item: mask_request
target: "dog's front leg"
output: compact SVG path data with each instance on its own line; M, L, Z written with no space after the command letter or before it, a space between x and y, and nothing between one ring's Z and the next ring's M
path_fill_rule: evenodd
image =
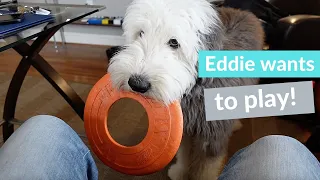
M220 156L210 157L201 157L200 159L196 160L192 166L189 171L189 180L217 180L219 176L222 171L226 160L227 154L226 152L219 155Z
M182 140L181 144L178 151L176 155L176 159L177 159L176 163L171 166L168 171L168 175L171 180L187 180L188 178L188 169L190 162L190 158L192 143L191 138L187 137L184 136Z
M168 174L171 180L213 180L217 179L221 172L225 163L227 152L223 150L219 155L211 156L207 155L204 149L207 144L203 141L188 137L184 137L181 144L176 156L177 160L176 164L172 165L169 169Z

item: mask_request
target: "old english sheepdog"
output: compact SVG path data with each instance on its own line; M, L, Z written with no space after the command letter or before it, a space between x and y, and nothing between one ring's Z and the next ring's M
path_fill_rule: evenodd
M258 84L259 79L233 78L226 79L220 78L197 78L198 50L262 50L264 35L260 21L251 13L233 9L215 7L205 0L133 0L127 10L123 25L124 35L126 43L121 50L112 57L108 68L113 84L116 88L133 91L156 99L168 104L177 100L181 102L184 118L184 134L180 148L176 156L178 161L169 169L168 176L173 180L207 180L216 179L220 172L227 154L228 141L233 132L240 127L239 122L234 120L206 122L203 94L203 88L212 88L238 86Z

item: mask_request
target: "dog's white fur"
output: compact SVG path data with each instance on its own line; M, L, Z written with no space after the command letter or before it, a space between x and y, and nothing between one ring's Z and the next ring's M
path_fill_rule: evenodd
M124 34L126 41L125 49L111 59L108 71L111 75L111 79L116 88L132 91L128 83L130 76L137 74L146 77L151 84L151 89L144 94L168 104L176 100L180 100L184 94L189 92L196 82L197 72L198 51L204 48L203 47L201 36L214 33L211 27L217 27L220 22L218 12L213 9L209 2L202 0L134 0L127 10L123 25ZM177 155L178 160L177 164L171 167L168 173L169 177L174 180L183 179L187 169L188 163L186 159L189 149L181 147ZM204 160L204 168L210 168L210 173L204 173L200 174L195 178L206 179L210 179L217 176L216 172L217 166L221 166L220 161ZM181 46L177 49L171 48L168 44L169 39L176 39ZM184 143L190 143L185 140ZM208 165L205 165L206 161Z
M123 25L125 40L126 38L126 48L119 54L113 57L108 70L114 85L118 88L127 90L131 90L128 84L128 80L131 75L136 74L142 75L147 78L151 84L151 88L145 95L162 101L167 104L176 100L180 100L184 93L187 93L194 85L197 74L196 68L198 57L198 50L202 48L201 35L210 34L213 27L219 23L218 13L210 6L210 3L204 0L134 0L127 10ZM177 39L181 48L175 49L171 48L167 43L172 38ZM140 31L144 32L140 38Z
M177 155L177 163L170 168L168 174L172 180L183 180L187 179L200 180L216 179L223 165L226 154L226 148L232 130L238 130L242 125L238 122L234 123L230 121L204 123L204 110L202 88L207 87L219 87L256 84L256 80L232 79L225 80L203 79L197 81L197 71L198 51L204 49L217 50L222 49L261 49L263 42L262 34L263 30L259 26L259 22L254 16L247 13L236 13L227 9L222 13L212 7L210 3L205 0L133 0L132 4L128 7L123 26L126 43L125 48L112 57L108 70L115 88L132 91L128 81L134 75L139 75L146 79L152 86L143 94L168 104L176 100L181 101L182 109L184 113L184 136ZM171 39L176 39L181 46L173 49L168 43ZM240 14L236 19L230 17L235 14ZM230 32L226 37L224 32ZM196 100L198 105L191 102Z

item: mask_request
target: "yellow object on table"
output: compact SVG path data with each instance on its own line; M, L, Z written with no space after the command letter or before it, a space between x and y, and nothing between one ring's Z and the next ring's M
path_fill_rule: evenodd
M102 24L104 25L108 25L109 23L109 18L106 18L102 20Z

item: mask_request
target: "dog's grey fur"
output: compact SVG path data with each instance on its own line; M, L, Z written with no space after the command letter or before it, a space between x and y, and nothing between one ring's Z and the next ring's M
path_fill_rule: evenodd
M257 84L259 79L235 78L226 79L224 78L199 78L190 93L188 94L182 99L181 104L183 110L185 134L192 137L202 138L204 142L209 142L207 151L208 155L217 155L224 150L228 141L229 137L232 133L233 121L211 121L207 122L205 119L205 109L204 104L203 89L208 88L230 87ZM203 40L206 42L211 42L211 44L207 44L207 50L216 50L217 46L223 49L228 49L261 50L263 45L263 30L257 18L250 13L236 10L229 8L220 8L221 19L223 23L223 29L225 33L223 41L217 41L217 34L221 36L222 32L206 38L213 38L210 40ZM217 45L219 42L224 44Z
M180 156L188 156L184 162L188 169L187 171L189 175L181 175L180 179L201 179L199 176L195 176L191 178L192 174L197 175L202 174L198 172L202 168L209 168L205 165L205 159L215 158L226 155L229 139L233 132L234 120L214 121L206 121L205 116L205 112L203 92L203 88L235 87L234 86L254 85L258 83L259 79L235 78L226 79L218 78L199 78L190 93L185 95L181 102L184 119L184 134L182 146L184 146L183 143L188 143L190 147L180 147L183 148L191 148L187 150L183 150L186 154ZM260 50L263 48L264 38L264 33L259 20L251 13L228 8L220 8L219 10L222 23L220 28L215 28L215 33L210 36L203 36L204 49L209 50Z

